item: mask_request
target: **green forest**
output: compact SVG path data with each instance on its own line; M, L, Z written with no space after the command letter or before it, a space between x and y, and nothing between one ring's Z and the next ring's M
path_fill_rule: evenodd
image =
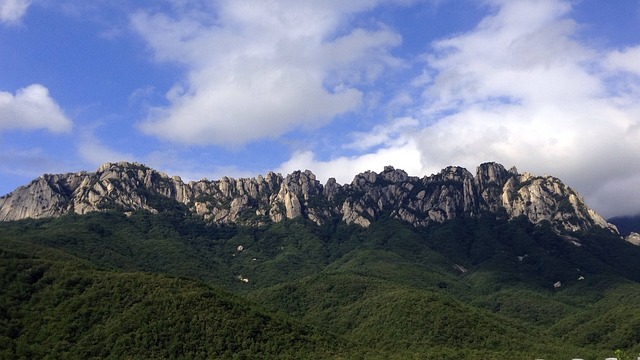
M159 214L109 211L47 219L0 223L0 359L90 359L94 358L205 359L603 359L609 357L636 359L640 351L640 249L605 229L560 234L547 223L534 224L519 218L510 221L488 214L472 218L461 218L419 229L386 216L365 228L339 221L320 226L300 219L254 227L208 225L179 207L169 208Z

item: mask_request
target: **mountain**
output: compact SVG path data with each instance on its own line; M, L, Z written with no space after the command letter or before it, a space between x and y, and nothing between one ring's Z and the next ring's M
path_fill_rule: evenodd
M511 359L632 358L640 352L640 251L585 205L581 197L555 177L523 174L494 163L480 164L474 176L460 167L448 167L438 174L417 178L389 166L381 173L368 172L357 175L351 184L339 185L332 179L322 186L308 170L284 176L272 173L252 179L203 180L185 183L137 163L104 164L94 173L46 175L0 199L0 333L0 358L109 358L132 357L159 358L372 359Z
M3 290L0 294L0 359L35 359L56 358L79 359L128 358L160 359L175 358L202 359L274 358L285 359L314 359L338 356L348 344L334 336L317 331L292 319L267 312L249 302L227 292L207 286L192 280L138 272L131 273L100 269L73 258L63 258L50 252L46 258L12 251L0 251L0 284Z
M0 198L0 220L5 221L33 218L57 217L71 212L81 214L108 209L118 209L122 211L146 210L155 213L177 206L183 206L209 223L256 225L298 218L304 218L320 225L336 219L366 227L385 214L417 226L425 226L460 217L475 217L487 212L513 219L522 215L534 223L549 221L558 229L570 231L584 230L597 226L617 230L587 206L582 197L555 177L519 174L515 168L508 170L496 163L485 163L478 166L475 177L466 169L453 166L447 167L437 174L420 178L409 176L404 171L388 166L379 174L371 171L358 174L350 184L340 185L332 178L323 186L310 171L297 171L286 176L269 172L266 176L236 179L225 177L217 181L202 180L185 183L177 176L172 177L137 163L105 163L93 173L86 172L52 175L47 174Z
M511 220L488 213L473 217L461 217L420 228L386 214L365 227L340 221L318 225L303 217L260 226L224 225L212 226L180 207L153 214L147 211L133 211L129 215L113 210L0 223L0 304L0 358L193 358L446 359L559 359L584 358L605 359L618 350L631 354L640 351L639 333L640 317L640 247L631 245L607 229L596 227L569 235L558 232L548 221L534 224L522 216Z

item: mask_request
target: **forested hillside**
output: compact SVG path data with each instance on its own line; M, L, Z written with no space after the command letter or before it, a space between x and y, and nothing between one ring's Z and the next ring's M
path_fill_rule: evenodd
M607 230L596 227L583 233L560 233L546 222L534 225L525 218L509 220L490 214L474 218L460 218L427 227L418 227L384 216L367 228L336 221L318 226L304 218L252 227L234 225L210 226L179 207L155 214L141 211L126 214L114 211L0 223L0 234L2 295L0 301L2 358L118 358L126 356L157 358L418 358L422 359L603 358L619 353L636 356L640 349L640 249Z

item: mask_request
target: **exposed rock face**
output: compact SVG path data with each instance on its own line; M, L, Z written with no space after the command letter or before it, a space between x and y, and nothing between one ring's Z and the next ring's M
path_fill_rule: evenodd
M211 223L236 223L254 225L302 217L319 224L338 218L347 223L367 227L384 213L420 227L462 216L476 216L484 212L489 212L510 218L524 216L534 223L549 221L558 228L573 231L598 226L615 230L615 228L586 206L581 196L554 177L519 174L515 168L507 170L500 164L486 162L478 167L475 177L464 168L451 166L434 175L421 178L408 176L404 171L388 166L380 174L370 171L357 175L350 184L341 185L331 178L324 187L310 171L297 171L285 177L271 172L264 176L236 179L225 177L217 181L202 180L185 183L178 177L171 177L140 164L120 162L103 164L95 173L84 172L60 175L45 175L5 196L0 198L0 220L4 221L31 218L55 217L70 212L81 214L113 208L128 210L162 211L164 206L175 202L186 205L189 210Z
M628 242L632 243L632 244L640 246L640 234L633 232L632 232L624 239Z

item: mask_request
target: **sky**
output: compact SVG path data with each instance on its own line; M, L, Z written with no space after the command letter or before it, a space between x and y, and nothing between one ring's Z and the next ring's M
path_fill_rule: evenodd
M589 206L605 217L640 214L640 0L339 0L0 0L0 196L44 174L95 170L103 162L133 161L188 180L251 177L271 171L287 174L297 170L311 170L323 184L330 176L345 184L365 170L380 172L388 164L420 177L437 173L448 165L462 166L474 173L480 163L494 161L535 175L554 175L584 196Z

